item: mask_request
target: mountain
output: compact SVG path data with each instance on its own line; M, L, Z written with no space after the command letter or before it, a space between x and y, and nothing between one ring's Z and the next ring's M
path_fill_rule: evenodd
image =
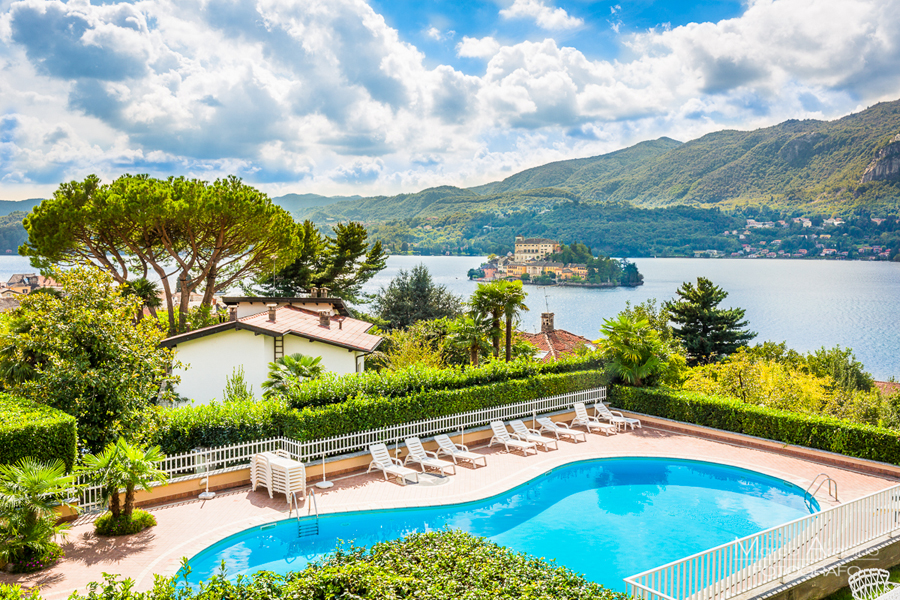
M833 121L789 120L774 126L751 131L723 130L683 143L664 137L600 156L555 162L523 171L503 180L467 189L445 186L414 193L344 201L304 212L316 221L351 219L373 222L420 217L436 217L476 211L503 214L513 211L549 208L568 199L589 203L625 202L640 207L660 207L682 205L730 210L748 206L769 208L793 214L848 215L864 210L877 215L900 214L900 100L882 103Z
M357 195L351 196L336 196L332 197L313 194L294 194L292 193L281 196L272 198L273 203L292 213L315 207L324 206L338 202L350 200L356 200L362 197Z
M19 211L26 213L30 212L32 208L41 203L43 199L36 198L34 199L30 199L18 201L0 200L0 216L5 216L11 213Z

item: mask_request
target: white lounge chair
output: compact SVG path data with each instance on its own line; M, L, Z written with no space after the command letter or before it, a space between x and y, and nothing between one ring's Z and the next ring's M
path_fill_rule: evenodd
M568 424L560 422L554 422L548 417L537 418L537 423L541 425L540 433L548 432L554 434L558 440L560 436L570 437L573 441L577 441L578 435L586 441L587 441L587 434L582 431L570 428Z
M621 425L623 429L630 427L633 431L634 427L643 428L639 419L625 417L620 411L613 411L607 406L601 402L594 405L595 416L618 426Z
M589 416L583 403L575 403L574 406L576 417L571 423L571 426L584 426L589 432L595 429L602 431L607 435L617 432L617 426L613 424L602 422L596 417Z
M876 568L862 569L850 576L848 581L854 600L873 600L880 596L885 594L900 585L889 581L890 574L887 570Z
M431 467L439 471L443 475L445 469L452 469L453 474L455 474L455 464L449 461L438 459L436 452L430 452L425 450L419 437L405 438L405 443L409 453L404 461L404 466L411 461L420 465L424 474L426 467Z
M441 434L434 438L439 447L437 454L439 456L443 454L449 456L455 464L459 460L471 462L473 466L477 466L476 461L481 460L484 462L484 466L487 466L486 461L486 456L476 453L470 452L466 446L455 444L446 434Z
M491 446L497 443L503 444L508 452L510 448L523 450L523 454L527 455L528 449L533 449L537 455L537 449L535 443L522 440L512 437L507 430L503 422L499 421L495 421L490 423L494 434L489 445Z
M558 449L558 443L557 439L542 436L538 431L527 428L524 422L520 420L514 420L510 422L514 434L520 439L537 444L548 450L550 444L554 444L554 449Z
M373 459L370 463L367 473L375 469L381 470L384 474L385 480L387 480L389 474L397 476L405 486L407 477L413 477L418 484L418 472L412 469L403 466L399 459L391 457L386 445L382 443L370 446L370 453Z

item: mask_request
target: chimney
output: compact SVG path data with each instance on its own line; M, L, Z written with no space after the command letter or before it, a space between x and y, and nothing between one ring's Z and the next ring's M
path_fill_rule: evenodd
M320 297L323 298L327 298L330 290L326 287L321 287L320 289L319 287L320 293Z
M229 309L228 320L234 322L232 321L237 321L237 307L235 306L231 306L233 307L229 307Z
M321 310L323 311L319 311L320 322L320 326L327 327L325 328L330 328L330 311L326 310Z
M277 304L273 303L269 303L271 304L267 304L268 310L268 319L271 323L276 321L276 314Z
M541 333L549 333L554 331L554 313L541 313Z

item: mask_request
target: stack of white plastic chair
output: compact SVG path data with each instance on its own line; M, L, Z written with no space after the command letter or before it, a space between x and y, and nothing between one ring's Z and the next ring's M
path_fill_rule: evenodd
M873 600L889 592L899 586L900 584L889 582L889 578L890 574L887 570L875 568L863 569L850 576L849 583L854 600Z
M305 497L306 479L305 468L302 462L292 460L287 452L280 450L254 455L251 462L251 481L254 492L259 485L267 488L270 498L272 498L274 493L284 493L289 506L293 504L291 496L295 493L299 493Z

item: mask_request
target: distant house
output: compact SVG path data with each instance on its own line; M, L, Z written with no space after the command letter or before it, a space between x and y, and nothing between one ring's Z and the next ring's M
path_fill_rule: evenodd
M33 274L15 274L11 276L7 283L9 289L23 294L27 294L41 288L46 288L61 289L56 281L42 275L31 273Z
M245 379L258 395L261 385L267 378L269 364L280 357L296 353L322 358L321 364L328 371L340 374L359 372L365 370L365 357L373 352L382 341L382 337L368 333L373 324L350 317L342 299L325 297L301 298L225 297L224 302L229 309L229 321L167 338L160 345L174 350L176 359L186 366L175 371L181 380L176 389L179 394L203 404L221 396L227 379L237 367L243 368Z
M590 350L594 350L596 346L588 339L554 327L554 313L541 313L541 331L535 334L519 332L524 339L538 348L537 358L543 362L551 362L563 357L574 354L578 348L585 347Z
M551 254L556 253L561 251L561 246L558 241L541 238L525 238L522 236L515 237L515 262L522 262L538 260L542 260Z

